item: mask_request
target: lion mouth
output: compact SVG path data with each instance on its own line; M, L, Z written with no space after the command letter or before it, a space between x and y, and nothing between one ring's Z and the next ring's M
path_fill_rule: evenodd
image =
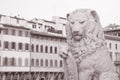
M82 39L82 35L77 35L75 36L74 37L75 42L76 41L80 41Z

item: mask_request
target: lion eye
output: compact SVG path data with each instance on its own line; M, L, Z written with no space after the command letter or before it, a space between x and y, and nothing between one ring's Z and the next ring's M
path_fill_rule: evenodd
M69 22L72 24L74 24L74 22Z
M80 24L82 24L86 21L81 21Z

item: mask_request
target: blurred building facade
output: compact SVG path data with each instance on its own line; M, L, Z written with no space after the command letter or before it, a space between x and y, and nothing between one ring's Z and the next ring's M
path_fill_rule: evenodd
M116 71L120 74L120 25L112 24L110 24L110 25L104 28L105 38L106 38L106 42L110 55L110 56L116 67Z
M1 15L0 18L0 80L62 80L64 75L63 70L63 62L61 58L59 57L58 53L59 53L61 48L64 48L64 45L66 45L65 32L65 28L64 24L57 22L53 21L49 21L40 19L34 19L30 21L20 18L16 17L12 17L4 15Z
M66 40L66 36L65 27L66 19L61 17L53 17L53 20L51 21L35 18L32 21L28 20L17 17L13 17L4 15L0 15L0 80L63 80L64 75L64 71L63 66L64 68L63 60L59 57L59 53L61 49L61 48L65 48L66 44L67 46ZM116 71L119 72L120 72L120 54L120 47L119 28L117 31L118 31L117 35L111 35L115 32L116 33L116 30L111 29L113 30L106 29L105 32L106 43L108 47L110 54L111 58L115 64L116 66Z

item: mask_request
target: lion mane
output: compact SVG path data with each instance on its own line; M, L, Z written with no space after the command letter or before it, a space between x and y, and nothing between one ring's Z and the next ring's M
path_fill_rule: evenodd
M68 21L66 25L67 40L68 46L68 50L70 50L77 60L78 58L79 60L80 61L88 56L95 53L93 52L97 50L96 49L101 47L104 46L105 46L105 41L104 34L102 30L101 24L100 24L98 15L97 15L96 11L87 9L81 9L77 10L71 13L67 14L67 21ZM84 15L83 19L85 17L87 18L84 24L86 24L86 26L83 26L83 34L82 32L83 36L82 39L79 41L75 42L73 38L74 36L73 37L73 32L71 31L75 28L74 24L72 27L70 20L73 20L74 22L77 20L74 20L78 17L79 17L79 13ZM78 15L77 17L73 15L76 15L77 13ZM81 20L80 17L79 20ZM79 25L78 26L79 28Z
M105 43L105 40L104 33L103 33L99 18L96 12L96 11L88 9L80 9L68 14L67 17L66 29L67 37L68 48L64 50L60 53L64 56L60 56L64 59L65 67L66 80L119 80L118 77L118 73L117 75L115 66L110 57L109 54L107 47Z

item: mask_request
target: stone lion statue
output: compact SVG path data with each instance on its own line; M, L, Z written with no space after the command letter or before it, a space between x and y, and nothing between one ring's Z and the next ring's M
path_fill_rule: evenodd
M103 31L100 23L99 18L96 12L96 11L88 9L80 9L75 11L74 11L71 13L67 14L67 21L66 26L67 40L68 46L61 51L60 55L63 59L65 63L65 72L66 80L119 80L115 68L114 64L110 58L108 50L105 44L105 40Z

